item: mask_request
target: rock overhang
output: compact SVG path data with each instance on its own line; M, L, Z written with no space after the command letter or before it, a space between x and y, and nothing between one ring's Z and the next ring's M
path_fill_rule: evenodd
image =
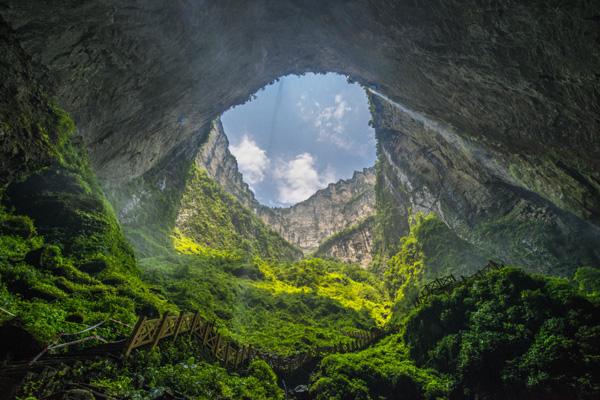
M291 0L147 2L93 1L75 5L59 1L41 5L35 0L4 0L0 14L14 29L22 45L38 67L38 74L52 77L50 86L59 101L75 118L89 150L94 169L106 186L117 186L142 175L186 147L197 146L213 119L234 105L244 102L250 95L281 75L309 72L338 72L378 91L412 111L453 127L457 134L489 151L507 171L521 171L517 178L522 186L551 200L555 204L588 220L599 221L600 181L599 89L600 53L596 50L600 29L592 16L600 14L600 5L593 2L554 6L539 1L518 5L502 0L490 8L477 2L427 2L372 0L295 1ZM570 190L555 190L553 182Z

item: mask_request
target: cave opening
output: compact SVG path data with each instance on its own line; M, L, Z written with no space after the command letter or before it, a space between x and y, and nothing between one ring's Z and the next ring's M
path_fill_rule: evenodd
M0 211L0 335L9 353L1 351L0 386L8 381L14 388L0 393L11 398L143 398L150 397L297 398L397 398L399 393L416 398L600 398L598 378L600 294L600 136L598 132L599 2L523 2L427 2L376 0L273 0L205 2L123 1L51 2L3 0L0 13ZM353 138L346 129L336 130L336 115L352 115L348 96L332 91L318 105L293 95L286 115L282 99L291 88L288 79L306 79L310 72L336 71L358 81L359 97L369 99L359 131L370 117L378 149L369 133L359 132L367 155L344 162L351 171L378 163L349 178L342 169L327 168L332 158L346 157ZM289 117L301 115L303 106L319 153L299 141L311 137ZM252 122L264 116L262 126L236 127L231 113L245 109ZM96 354L71 368L64 360L70 355ZM235 107L276 77L283 77L246 104ZM33 345L18 355L14 332ZM131 362L123 363L123 347L136 343ZM12 374L27 365L25 381L12 383ZM271 100L271 109L259 109L262 95ZM286 152L272 155L278 142Z
M235 158L243 178L261 204L271 207L288 207L308 199L318 190L343 179L351 179L355 172L374 166L376 158L374 129L370 124L371 115L366 90L346 76L336 73L308 73L301 75L287 75L262 88L245 103L231 108L221 115L223 130L229 141L229 149Z

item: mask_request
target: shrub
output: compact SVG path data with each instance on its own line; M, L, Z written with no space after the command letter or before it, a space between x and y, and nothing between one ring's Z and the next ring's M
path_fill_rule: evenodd
M532 276L511 267L489 273L483 278L458 287L448 296L441 295L412 313L407 322L404 338L410 347L411 357L422 367L430 367L449 374L455 382L452 396L458 398L481 398L498 399L510 397L515 399L576 398L591 399L600 397L600 381L596 372L600 369L600 307L585 299L563 279Z

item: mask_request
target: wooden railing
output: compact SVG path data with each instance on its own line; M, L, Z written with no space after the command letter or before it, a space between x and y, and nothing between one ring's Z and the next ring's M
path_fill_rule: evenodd
M456 279L453 274L438 278L428 283L422 287L414 302L414 305L419 305L425 302L435 295L450 292L460 283L472 279L476 279L484 275L491 270L498 269L504 266L503 265L490 260L487 265L469 277L461 276L459 281Z
M171 338L175 339L181 335L186 334L194 337L218 360L227 368L235 370L245 365L250 360L255 357L263 358L275 369L281 372L290 372L296 370L307 363L326 354L356 351L365 347L381 336L379 331L357 333L351 342L327 347L318 348L306 353L303 353L288 357L283 357L259 351L250 346L242 346L220 334L213 323L205 320L196 312L183 312L178 315L172 315L166 312L161 318L151 319L140 317L134 328L126 345L124 351L126 358L130 355L134 349L142 347L154 348L162 339Z

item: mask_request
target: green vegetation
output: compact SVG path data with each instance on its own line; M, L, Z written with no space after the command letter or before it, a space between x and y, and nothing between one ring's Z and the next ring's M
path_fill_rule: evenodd
M409 233L400 239L398 247L398 252L388 259L386 269L384 273L385 284L391 296L396 300L395 309L406 311L410 309L415 298L423 283L434 278L450 274L454 274L457 278L462 275L466 276L470 275L482 267L486 261L475 248L459 238L433 213L426 214L417 213L409 217Z
M446 398L535 399L596 399L600 394L600 383L596 372L600 367L600 305L586 299L568 280L529 275L512 267L488 273L485 277L459 285L450 295L438 295L429 303L412 310L402 321L400 332L387 337L370 348L358 353L329 356L322 361L311 390L317 399L395 399L398 393L406 393L407 398L422 399Z
M395 399L401 393L406 399L440 399L449 391L449 380L432 370L419 368L408 358L408 351L399 333L388 336L376 344L360 352L347 354L337 354L326 357L321 363L317 372L313 377L311 392L317 400L350 400Z
M46 376L43 382L31 377L25 381L20 394L20 399L44 398L68 390L70 382L83 383L96 390L119 399L140 399L163 398L177 394L196 399L211 400L215 399L222 400L277 400L285 398L283 392L278 386L276 374L264 361L257 359L251 362L246 370L238 374L229 373L224 368L203 360L210 360L210 356L203 352L197 341L183 337L177 341L162 343L159 349L137 351L135 357L130 358L122 364L111 359L105 359L76 364L73 368L66 369L60 374Z
M484 264L482 256L451 232L434 214L416 214L407 219L378 179L378 201L382 201L377 218L381 276L356 266L317 258L294 261L299 252L280 238L197 168L191 168L182 190L156 188L154 208L143 211L129 228L143 257L138 263L84 156L85 152L72 144L73 122L58 107L49 107L49 122L35 128L51 150L53 161L3 188L0 193L0 307L16 315L25 330L42 343L49 343L61 332L74 332L110 317L131 324L139 314L154 316L163 311L197 310L233 340L274 354L291 355L352 340L354 334L377 327L390 330L391 334L362 352L330 355L322 361L312 379L311 393L318 399L392 399L399 395L421 399L456 398L571 398L594 399L600 397L600 384L595 372L600 369L600 273L594 268L580 267L571 280L530 275L509 267L460 284L450 294L435 296L432 301L412 310L412 300L423 281L449 273L468 275ZM45 398L67 388L68 381L82 382L118 398L155 398L170 392L202 399L284 399L273 370L262 360L254 360L244 372L231 373L217 365L196 341L183 337L176 341L162 341L158 349L136 351L135 356L122 363L108 359L81 363L50 376L30 375L19 395ZM122 338L129 329L108 323L94 332L107 339ZM13 318L2 311L0 325ZM161 219L151 215L164 205ZM351 234L359 225L341 234Z
M0 305L5 311L0 312L0 325L9 322L16 314L17 326L21 326L41 343L50 343L62 332L75 332L95 323L111 318L132 324L140 314L155 315L166 310L176 311L177 307L142 280L132 250L126 241L113 211L92 174L83 151L69 140L74 131L74 124L66 114L56 107L52 107L54 130L38 127L42 137L54 142L52 159L49 165L11 183L0 192ZM74 368L65 368L53 376L30 375L20 390L21 398L43 397L64 389L69 380L86 383L117 397L146 398L174 390L199 398L214 399L278 399L283 397L273 372L263 361L255 360L243 375L230 374L219 366L193 358L211 360L191 341L180 340L162 345L160 350L138 352L135 357L123 365L109 359L103 361L82 363ZM130 332L125 326L107 323L93 332L108 340L121 338Z
M408 223L407 219L408 213L404 206L397 201L387 188L390 186L400 189L404 186L398 181L389 182L390 177L394 177L393 171L391 171L388 163L382 159L381 152L381 147L379 143L377 144L376 183L375 188L377 213L375 219L375 226L373 242L373 256L372 269L381 274L386 268L386 261L398 251L398 244L402 236L408 233Z
M2 307L21 318L26 329L43 341L48 341L62 331L70 332L112 316L126 322L132 322L141 311L153 314L166 307L166 302L148 290L140 279L132 251L124 238L113 211L94 179L83 152L69 141L69 137L74 131L74 124L66 114L53 106L57 141L55 160L52 165L8 186L1 195L0 216L0 302ZM115 330L101 330L101 334L108 338L122 335L122 327ZM2 313L0 321L8 320L9 315Z
M289 355L317 347L350 342L353 333L385 324L390 305L382 285L372 274L355 266L317 259L285 262L277 259L297 257L298 253L222 190L200 170L193 169L181 202L196 211L191 223L172 230L172 243L167 243L140 225L133 229L146 235L135 243L147 244L146 253L160 255L141 259L141 275L132 250L125 240L112 209L90 171L83 151L72 144L65 133L53 164L11 184L2 192L0 212L0 305L17 316L27 331L44 344L50 342L61 332L75 332L110 317L133 324L138 314L155 315L162 311L199 310L205 318L214 320L223 333L242 344L250 344L271 353ZM198 349L186 348L186 340L162 344L159 351L142 351L124 366L111 361L87 362L59 374L61 382L68 378L93 385L118 397L147 397L149 385L162 390L166 388L202 398L282 398L272 370L258 359L242 377L200 359L210 360ZM120 325L106 324L94 332L106 339L122 338L129 331ZM44 388L52 388L33 376L22 389L22 395L44 396ZM56 129L73 131L73 124L64 113L56 110ZM168 221L161 221L162 235L169 227ZM167 191L164 200L168 203L175 193ZM2 324L11 319L10 315L1 313Z
M191 170L181 201L180 215L177 222L177 227L196 242L213 248L231 251L239 250L243 253L270 259L299 259L302 253L270 229L251 211L242 206L234 197L227 193L212 179L208 176L205 170L194 166Z
M387 268L384 273L386 287L397 303L409 304L415 299L424 277L425 259L421 241L419 239L419 233L424 225L436 217L432 214L426 215L420 214L415 214L409 222L410 229L409 234L400 239L399 251L387 261Z
M588 267L580 267L575 273L573 277L574 283L582 293L592 300L597 302L600 301L600 269L596 268Z
M600 369L600 304L588 301L565 279L529 275L517 269L507 268L489 273L484 279L460 286L449 296L442 296L414 311L407 320L404 338L410 349L410 354L418 366L436 369L452 380L451 398L524 398L567 398L594 399L600 397L600 383L596 372Z
M318 259L287 263L244 258L240 255L195 244L188 238L174 236L175 247L188 255L151 258L141 260L145 281L152 285L171 301L186 310L199 310L204 318L215 321L222 332L241 343L250 344L267 352L288 355L303 352L312 348L350 342L352 333L383 325L390 308L382 286L373 275L355 266Z
M135 250L136 256L141 257L149 257L159 255L167 255L172 253L170 236L175 226L182 196L193 161L180 157L173 161L161 163L150 171L117 188L109 189L107 195L111 201L120 212L119 218L123 225L123 229L127 239Z

